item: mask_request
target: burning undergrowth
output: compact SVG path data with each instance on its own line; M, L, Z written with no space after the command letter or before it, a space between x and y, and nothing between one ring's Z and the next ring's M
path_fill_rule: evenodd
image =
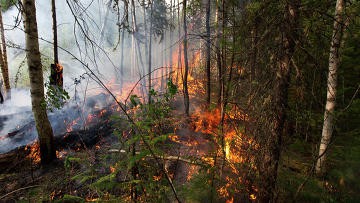
M50 112L48 116L52 126L56 140L64 140L57 144L60 145L64 145L70 139L80 139L75 137L82 136L82 140L86 140L93 134L97 135L103 130L110 127L109 119L111 114L114 110L114 107L110 105L111 99L108 95L102 93L94 96L90 96L84 100L86 102L71 101L67 103L60 109ZM0 154L2 154L23 146L31 144L37 140L37 133L34 118L33 118L30 106L23 106L15 112L10 111L6 111L6 108L1 109L1 121ZM80 136L74 136L74 134L78 134Z
M247 134L243 126L248 119L247 115L234 107L230 107L225 113L222 121L221 110L218 108L208 111L201 108L197 109L191 117L190 125L191 131L207 135L206 138L208 145L212 143L214 147L202 152L196 152L201 155L201 160L208 166L204 167L195 166L194 170L190 170L189 176L196 185L199 180L205 179L215 187L220 201L233 202L255 200L256 196L257 190L254 186L254 182L255 174L252 173L256 170L254 154L248 152L256 151L259 146L251 136ZM193 142L189 145L194 145L201 146L202 142ZM220 174L212 174L216 171L220 171ZM203 173L199 172L201 169L205 169ZM197 191L190 186L191 190ZM210 194L212 189L208 188ZM196 148L200 150L203 148Z

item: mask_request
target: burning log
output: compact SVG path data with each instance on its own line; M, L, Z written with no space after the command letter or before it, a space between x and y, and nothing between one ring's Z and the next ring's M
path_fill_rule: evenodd
M51 64L51 70L50 81L50 85L57 86L57 87L62 88L63 86L63 67L58 63L56 64Z

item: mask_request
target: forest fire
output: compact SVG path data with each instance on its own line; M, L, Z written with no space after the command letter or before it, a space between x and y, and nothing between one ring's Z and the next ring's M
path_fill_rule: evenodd
M195 67L199 67L201 62L201 55L200 51L195 51L197 52L194 52L190 60L189 61L189 69L187 81L189 84L188 88L189 94L193 97L200 93L203 94L205 93L205 88L203 82L199 80L195 79L194 75L196 71L194 69ZM170 76L172 80L178 87L183 88L183 84L184 66L185 66L184 59L183 55L179 56L179 53L175 52L174 51L172 58L171 66L173 69L173 71ZM183 49L183 47L180 48Z
M80 119L81 118L75 118L77 119L70 121L68 124L66 120L64 120L64 122L66 125L66 132L70 132L73 131L73 127L78 124L78 123Z
M32 144L26 146L25 149L29 151L29 153L27 157L27 158L31 159L34 164L36 164L40 163L41 159L40 158L40 146L38 141L37 141Z
M256 1L117 1L108 0L44 1L27 0L17 1L3 0L0 12L0 202L35 202L39 201L70 202L233 202L327 202L335 200L341 202L360 202L357 174L360 168L357 154L360 142L357 138L360 105L359 98L360 87L357 80L359 51L358 47L360 10L358 1ZM345 139L334 139L334 133Z
M193 124L195 132L201 132L205 134L209 134L218 137L223 136L225 141L224 146L225 155L227 160L235 163L239 163L242 159L240 154L236 152L242 145L241 140L246 137L239 132L236 132L235 127L231 125L231 122L229 121L230 117L226 114L224 120L223 127L221 127L221 117L219 108L211 111L204 112L200 111L196 112L193 116Z
M62 159L66 157L68 153L68 152L64 150L59 150L61 151L57 150L56 151L56 156L58 159Z

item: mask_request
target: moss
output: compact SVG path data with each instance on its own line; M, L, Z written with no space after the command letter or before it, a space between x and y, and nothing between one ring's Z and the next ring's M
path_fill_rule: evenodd
M86 201L83 198L79 197L66 194L65 194L63 198L59 200L56 200L55 203L81 203Z

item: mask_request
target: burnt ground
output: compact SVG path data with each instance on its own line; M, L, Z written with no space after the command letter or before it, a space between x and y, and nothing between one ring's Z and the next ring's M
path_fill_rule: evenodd
M78 196L85 198L97 198L103 195L89 189L88 185L95 181L91 178L84 181L73 180L74 174L81 174L81 171L86 171L90 166L94 166L96 174L106 175L111 174L112 167L118 159L122 156L121 150L113 150L121 148L118 137L113 134L113 128L109 119L110 113L102 117L97 118L98 123L93 124L90 128L79 130L75 130L56 137L57 149L60 153L60 158L52 164L46 167L41 167L34 157L36 154L24 146L0 155L0 201L11 201L26 200L30 201L51 200L62 198L67 194ZM204 163L202 156L212 151L214 147L210 144L211 140L209 136L200 132L194 132L194 127L190 125L192 118L187 118L183 115L182 102L182 98L179 96L171 106L176 109L171 113L176 122L173 134L167 142L171 144L170 148L166 149L168 155L165 166L171 174L175 184L180 185L184 184L200 169L200 165ZM11 133L23 133L20 131ZM116 156L115 159L108 158Z

